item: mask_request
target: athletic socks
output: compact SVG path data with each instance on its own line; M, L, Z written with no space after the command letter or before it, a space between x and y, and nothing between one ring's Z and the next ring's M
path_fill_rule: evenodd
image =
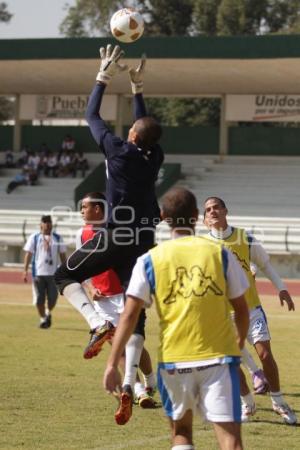
M286 404L285 403L283 399L281 391L277 391L279 392L270 392L270 396L273 404L274 403L281 406Z
M241 396L241 400L244 405L253 406L255 405L255 402L252 394L250 393L244 396Z
M181 445L177 445L173 446L171 450L194 450L195 447L193 445L189 444L185 444Z
M63 294L72 305L85 319L88 323L92 331L93 330L98 327L103 325L105 322L100 315L95 309L93 305L90 301L81 285L78 283L73 283L66 286L63 292Z
M143 374L144 383L146 388L150 388L155 389L156 387L156 378L154 373L152 371L151 373L147 375Z
M140 396L145 394L145 388L142 383L138 382L137 381L134 385L134 393L136 398L139 398Z
M125 374L124 378L123 385L130 385L133 390L134 385L136 381L137 372L139 365L144 343L144 336L137 334L133 334L130 338L126 346L125 351L126 356L125 361L126 359L125 366Z

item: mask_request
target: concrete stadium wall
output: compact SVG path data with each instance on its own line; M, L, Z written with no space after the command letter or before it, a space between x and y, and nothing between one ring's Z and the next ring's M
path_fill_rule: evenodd
M286 254L271 254L270 259L271 263L276 270L282 278L295 279L300 279L300 254ZM5 246L1 245L0 248L0 266L6 263L23 263L24 253L21 246L16 245L12 246ZM67 253L69 254L74 250L70 246ZM261 276L266 277L263 273L258 272L258 277Z
M269 155L300 156L300 128L266 127L259 125L258 126L242 127L235 126L229 128L229 155ZM219 150L219 129L216 127L163 127L162 145L166 153L175 154L218 154ZM50 149L56 151L60 148L62 140L66 134L70 134L76 139L76 149L86 152L97 152L98 148L92 137L88 127L36 126L35 127L27 125L22 127L22 146L27 145L34 150L38 150L42 142L47 143ZM0 152L12 146L12 142L13 128L8 126L0 126ZM124 127L124 137L127 133L128 127Z

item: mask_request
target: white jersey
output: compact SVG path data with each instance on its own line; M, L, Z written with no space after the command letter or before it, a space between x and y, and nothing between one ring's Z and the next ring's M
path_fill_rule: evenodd
M53 276L60 262L59 259L59 254L66 253L66 247L61 236L53 232L49 235L44 235L40 232L31 234L23 248L24 252L29 252L33 255L32 258L32 273L33 277L38 276Z

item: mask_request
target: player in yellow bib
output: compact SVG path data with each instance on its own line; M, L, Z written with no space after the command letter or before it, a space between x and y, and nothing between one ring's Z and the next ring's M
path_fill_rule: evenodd
M278 289L280 302L282 306L286 303L290 312L295 309L293 301L280 278L271 265L268 256L260 243L243 229L231 227L227 222L227 215L228 211L223 200L217 197L209 197L204 204L205 222L211 232L206 236L210 240L218 243L232 251L247 276L250 286L245 295L249 309L250 319L250 324L247 339L250 344L254 346L263 366L264 373L269 384L273 410L283 418L284 422L291 425L297 423L297 418L295 414L284 400L280 390L280 385L278 368L272 353L270 343L270 335L266 317L261 304L256 288L250 265L251 262L260 268ZM244 414L251 415L255 413L255 404L250 392L242 398Z
M241 410L238 373L240 350L243 347L249 324L248 309L243 295L249 285L243 272L231 252L212 242L194 236L194 229L198 216L198 211L195 196L184 188L170 190L163 199L162 216L172 228L172 240L165 242L150 250L138 259L133 271L127 293L127 301L116 332L104 379L104 387L110 392L114 392L120 384L117 366L127 340L132 332L141 307L150 307L154 299L159 318L158 385L163 405L172 427L172 450L185 450L194 449L192 435L193 414L200 411L205 418L213 423L219 445L222 450L242 450L240 430ZM235 311L235 331L230 315L230 307Z

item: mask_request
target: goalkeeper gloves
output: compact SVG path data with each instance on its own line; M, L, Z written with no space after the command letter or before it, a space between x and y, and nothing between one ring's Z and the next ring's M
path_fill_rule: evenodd
M114 75L123 71L127 69L127 65L117 63L124 54L124 50L123 52L117 44L112 51L112 45L108 44L106 48L102 47L100 49L100 54L101 62L99 71L96 77L96 80L107 85L110 83L111 79Z
M130 68L129 70L129 74L131 82L132 93L135 94L142 93L143 91L143 78L145 69L146 61L146 56L147 55L143 54L139 65L136 69Z

